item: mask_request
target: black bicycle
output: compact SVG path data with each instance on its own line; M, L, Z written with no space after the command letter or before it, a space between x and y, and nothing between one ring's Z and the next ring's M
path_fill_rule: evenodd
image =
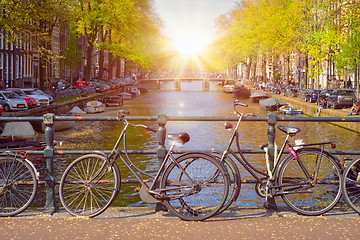
M289 142L289 138L294 136L301 130L296 127L278 125L278 129L287 135L279 152L275 149L275 161L272 168L268 153L266 156L266 171L262 171L254 167L246 159L241 150L238 131L243 116L258 116L255 114L248 114L244 115L236 109L239 106L247 107L248 105L235 100L234 105L234 110L240 116L234 129L231 123L225 123L225 128L233 132L227 146L221 155L218 155L222 162L231 159L224 165L228 166L237 162L245 168L256 181L255 189L257 194L261 197L265 198L265 207L269 207L268 197L281 196L284 201L290 208L299 213L305 215L319 215L325 213L333 208L337 203L341 197L342 169L338 160L323 148L326 145L336 146L331 142L326 142L306 144L297 142L294 146ZM237 198L240 192L241 186L241 179L239 171L229 170L231 177L231 185L227 201L219 212L223 211L233 203ZM235 139L237 154L231 148ZM289 153L282 159L287 145ZM267 153L267 145L260 146ZM238 169L233 165L230 169Z
M22 212L28 208L34 200L35 198L38 186L39 174L31 161L27 159L23 153L19 153L5 152L0 155L0 217L7 217L14 216Z
M157 203L162 202L170 212L183 220L192 220L199 221L204 220L216 214L226 201L229 188L229 177L223 164L207 154L199 153L189 153L181 155L176 158L173 155L173 150L176 143L184 144L190 140L190 136L186 133L170 134L166 137L173 142L167 153L163 162L155 176L147 173L138 168L131 160L127 152L126 143L126 131L129 126L136 128L141 127L156 133L156 130L141 124L133 125L124 118L128 111L120 110L118 119L124 122L124 127L117 141L110 154L106 155L100 152L79 157L68 166L62 176L59 188L60 200L66 210L71 214L77 216L95 217L105 211L111 204L117 196L121 185L121 175L115 159L119 158L124 165L130 170L142 186L140 193L142 200L149 203ZM151 181L140 178L139 173L149 177ZM118 147L123 141L123 149Z
M357 159L352 160L345 170L343 176L342 189L344 197L348 205L355 211L360 214L360 158L355 158Z

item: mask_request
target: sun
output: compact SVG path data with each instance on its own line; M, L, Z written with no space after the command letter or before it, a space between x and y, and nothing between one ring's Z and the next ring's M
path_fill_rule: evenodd
M173 43L175 48L178 53L184 56L188 57L195 56L199 54L206 49L207 45L206 41L203 40L197 37L187 36L188 37L177 38L173 40Z

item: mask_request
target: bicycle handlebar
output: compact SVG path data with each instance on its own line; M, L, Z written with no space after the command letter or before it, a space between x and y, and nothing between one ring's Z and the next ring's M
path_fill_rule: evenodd
M247 107L248 105L244 103L239 102L238 100L234 100L234 106L238 106L239 105L240 106Z
M122 120L126 123L132 126L133 127L142 127L146 129L155 133L157 132L157 130L145 125L141 124L135 124L137 125L129 123L124 117L126 116L124 115L129 115L130 113L129 111L123 110L119 110L117 118L118 120Z

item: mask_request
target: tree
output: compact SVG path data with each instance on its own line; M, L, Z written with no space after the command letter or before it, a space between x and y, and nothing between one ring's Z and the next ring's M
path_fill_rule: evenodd
M65 50L63 54L63 59L70 69L70 75L71 85L74 86L75 84L73 78L72 73L74 69L80 61L82 59L83 53L79 47L78 40L78 39L74 30L70 25L69 32L69 38L67 42Z
M17 42L14 40L18 39L24 42L31 43L34 48L39 60L39 88L44 89L44 84L47 67L47 65L52 58L55 57L51 48L52 34L54 27L63 23L65 23L70 19L69 14L72 1L68 0L1 0L0 5L0 9L2 9L2 17L0 21L0 26L3 31L7 33L6 36L7 40Z

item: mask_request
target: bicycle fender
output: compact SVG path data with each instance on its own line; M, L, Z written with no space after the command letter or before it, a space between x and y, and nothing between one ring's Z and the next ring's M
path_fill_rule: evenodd
M298 160L298 157L294 150L291 148L288 149L290 153L294 156L295 160L299 161Z

